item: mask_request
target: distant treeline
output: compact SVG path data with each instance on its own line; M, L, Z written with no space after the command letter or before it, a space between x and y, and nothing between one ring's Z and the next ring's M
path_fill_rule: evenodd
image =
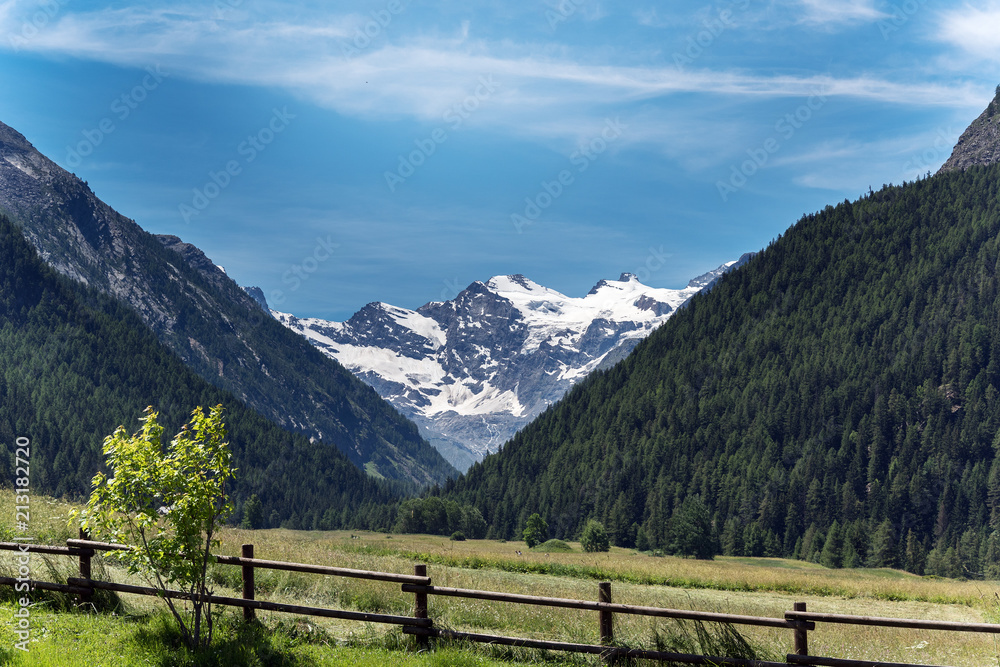
M433 496L423 499L409 499L400 504L394 529L401 533L421 533L441 535L449 535L459 531L472 540L486 537L487 526L483 516L477 508L467 505L460 505L456 502Z

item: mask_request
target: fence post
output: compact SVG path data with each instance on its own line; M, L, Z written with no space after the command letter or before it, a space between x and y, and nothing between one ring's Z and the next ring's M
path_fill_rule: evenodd
M255 600L255 583L254 566L251 564L242 564L242 596L244 600ZM242 558L254 559L254 548L253 544L243 544L241 552ZM244 622L251 622L255 620L255 609L248 607L244 607L243 612Z
M79 574L81 579L91 580L92 576L91 560L93 551L89 549L83 549L79 556ZM88 584L88 592L80 595L81 604L91 603L93 598L93 590ZM81 527L79 530L79 539L84 540L90 540L90 535L88 531Z
M613 614L611 611L601 609L599 613L600 641L602 645L609 646L614 643ZM601 582L599 585L599 602L610 604L612 601L611 588L611 582ZM605 655L605 661L610 664L613 664L615 660L613 655Z
M428 597L426 592L418 592L414 594L415 596L414 618L428 619ZM414 575L420 577L427 577L427 568L426 564L414 564ZM429 642L428 637L424 636L418 636L418 643L423 647L428 646Z
M793 650L796 655L808 655L808 632L804 625L801 621L799 627L794 630L794 641ZM793 605L793 610L799 612L805 612L807 608L806 602L795 602Z

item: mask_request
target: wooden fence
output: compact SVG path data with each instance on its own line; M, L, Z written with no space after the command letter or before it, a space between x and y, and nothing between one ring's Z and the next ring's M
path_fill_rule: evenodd
M243 545L241 556L216 556L218 564L240 566L242 573L242 598L208 595L206 600L214 604L243 608L246 621L253 621L258 610L397 625L423 643L434 637L533 649L573 652L598 655L610 663L621 657L724 667L786 667L791 664L819 667L920 667L909 663L892 663L813 656L808 654L808 632L814 630L817 623L850 624L866 626L1000 634L1000 624L963 623L817 613L807 611L805 603L798 602L782 618L760 617L648 607L613 603L610 582L599 583L597 601L556 598L433 586L425 564L415 564L413 575L409 575L258 559L254 557L253 545ZM781 662L695 655L614 646L614 618L616 614L633 615L786 629L792 632L793 651ZM585 644L460 632L435 626L428 613L428 597L432 595L557 608L597 611L601 644ZM402 592L414 595L413 616L358 612L255 600L254 572L258 568L373 580L400 584ZM69 577L66 584L29 580L31 589L59 591L76 595L83 601L89 601L96 589L143 595L163 595L157 588L105 582L91 578L91 558L99 551L128 550L128 546L93 541L82 539L68 539L65 546L0 543L0 550L67 556L79 558L79 577ZM164 594L170 598L191 599L191 594L168 589ZM14 585L25 580L0 576L0 585Z

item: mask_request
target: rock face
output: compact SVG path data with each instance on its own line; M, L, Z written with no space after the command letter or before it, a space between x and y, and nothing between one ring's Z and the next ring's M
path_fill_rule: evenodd
M153 235L156 239L160 241L163 246L181 255L188 264L197 271L209 282L218 288L223 288L227 283L231 282L224 270L207 257L202 250L192 244L184 242L178 237L173 235ZM253 299L253 294L247 293Z
M723 272L748 261L746 256L695 279L681 290L649 288L631 274L624 274L617 280L602 280L583 298L572 298L537 284L521 275L497 276L486 282L474 282L451 301L429 303L414 311L381 303L369 303L346 322L339 323L272 312L283 324L303 335L325 353L341 362L419 425L425 436L461 471L499 447L588 373L619 361L693 295L710 286Z
M23 136L0 122L0 210L16 222L45 261L61 273L100 290L130 305L165 345L207 381L229 391L274 422L340 448L355 464L374 474L423 484L440 482L455 472L407 420L343 367L324 356L273 320L253 297L238 286L199 249L173 236L154 237L98 199L86 184L39 153Z
M266 298L261 288L257 286L251 286L249 287L243 287L244 291L258 304L261 309L270 314L270 310L266 300Z
M986 166L1000 161L1000 86L998 86L996 96L981 115L963 132L950 157L942 166L938 172L949 171L966 168L976 165Z

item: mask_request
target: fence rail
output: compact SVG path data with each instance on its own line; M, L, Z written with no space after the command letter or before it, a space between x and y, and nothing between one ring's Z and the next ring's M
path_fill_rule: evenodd
M854 660L808 655L808 632L815 630L817 623L849 624L865 626L1000 634L1000 624L964 623L808 612L804 602L796 602L783 618L759 617L631 605L612 602L610 582L599 583L597 601L547 597L433 586L425 564L415 564L413 575L362 570L254 558L253 545L243 545L241 556L216 556L216 563L242 568L242 597L204 596L204 600L213 604L243 608L246 621L254 620L256 610L298 614L401 626L403 632L424 642L433 637L517 647L598 655L610 663L621 657L725 667L778 667L790 665L821 667L935 667L939 666ZM617 614L655 617L785 629L793 632L793 651L781 662L683 654L616 646L614 642L614 618ZM435 626L428 612L428 596L452 597L598 612L600 644L586 644L462 632ZM400 584L402 593L414 595L413 616L404 616L296 605L255 599L254 572L257 568L372 580ZM91 559L97 552L132 549L126 545L90 541L82 531L80 539L68 539L65 546L41 545L1 542L0 550L75 557L79 559L79 577L69 577L66 584L31 580L26 578L0 577L0 586L28 583L31 589L51 590L73 594L88 602L96 590L187 599L194 597L190 593L94 580L91 575Z
M403 633L426 637L438 637L483 643L525 648L571 652L599 655L609 660L616 658L631 658L664 661L681 662L698 665L709 665L720 667L787 667L787 662L774 662L736 658L704 656L611 646L582 644L461 632L438 628L415 628L403 627Z
M515 603L522 604L626 614L681 619L791 629L807 626L811 631L815 624L809 621L787 620L774 618L758 617L630 605L607 602L544 597L432 586L402 585L402 592L423 592L430 595Z
M432 624L432 620L365 612L356 612L272 602L212 595L200 596L186 592L168 589L164 591L150 587L121 584L77 578L68 578L68 584L81 590L89 588L143 595L168 597L175 599L191 599L198 598L202 601L220 605L279 612L300 614L365 622L428 627Z
M792 620L802 620L828 623L862 625L876 627L882 627L972 632L1000 634L1000 624L970 623L908 619L902 619L887 617L858 616L794 611L785 613L785 617Z
M217 562L223 564L246 566L258 569L269 569L290 571L302 573L310 573L373 580L410 585L428 585L431 581L429 577L377 572L325 566L300 564L287 562L228 556L216 556Z

